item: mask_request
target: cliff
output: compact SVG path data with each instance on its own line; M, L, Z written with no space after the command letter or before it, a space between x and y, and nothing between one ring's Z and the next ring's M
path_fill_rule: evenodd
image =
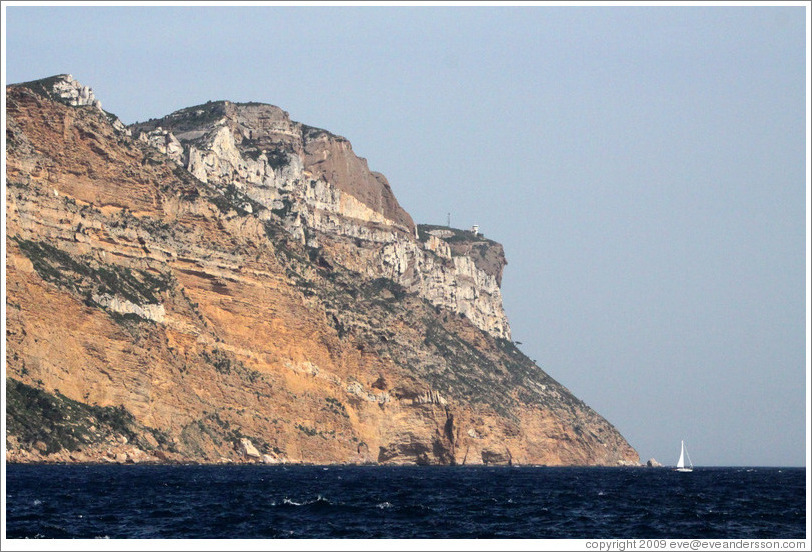
M356 157L348 140L326 131L291 121L288 114L277 107L258 103L240 104L224 101L189 108L130 127L134 136L166 153L202 182L211 183L227 193L243 194L253 202L247 207L262 220L277 220L295 238L308 247L328 249L342 266L370 277L385 276L436 305L467 316L476 326L494 335L510 339L509 324L502 308L501 269L488 273L474 259L479 257L479 249L471 256L456 247L437 247L420 239L411 217L400 207L383 175L369 171L366 160ZM501 245L478 239L468 233L478 247L493 247L501 252Z
M68 75L7 87L7 459L11 461L145 461L488 464L635 464L639 456L610 424L536 366L512 344L499 289L505 258L501 246L469 231L414 225L383 176L370 171L344 138L290 120L286 112L269 105L214 102L126 128Z

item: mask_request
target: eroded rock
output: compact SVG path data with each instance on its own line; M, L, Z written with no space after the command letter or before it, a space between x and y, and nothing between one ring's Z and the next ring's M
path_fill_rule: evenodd
M246 438L241 438L239 442L239 450L241 454L247 458L252 459L260 459L261 455L260 453L253 444L250 439Z

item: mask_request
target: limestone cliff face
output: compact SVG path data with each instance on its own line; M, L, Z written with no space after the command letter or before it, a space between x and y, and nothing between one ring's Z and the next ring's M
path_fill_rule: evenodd
M55 93L69 78L57 77L7 88L7 459L14 461L146 461L483 464L635 464L639 458L615 428L526 358L509 339L501 308L494 309L505 259L500 245L468 232L413 225L382 178L368 172L343 139L292 122L277 107L212 103L128 131L94 104L74 104Z
M275 106L252 103L214 102L181 110L162 118L132 126L133 132L177 161L201 181L214 184L226 193L231 189L246 195L260 206L257 215L264 219L277 218L292 235L308 246L329 248L342 265L372 277L384 275L439 306L467 316L476 326L497 336L510 339L510 328L503 310L500 287L501 267L492 275L479 262L482 246L502 252L500 245L469 235L469 242L477 242L476 248L466 250L457 244L452 251L430 246L419 236L410 216L401 208L384 176L370 171L365 160L355 155L349 141L326 131L291 121L287 113Z

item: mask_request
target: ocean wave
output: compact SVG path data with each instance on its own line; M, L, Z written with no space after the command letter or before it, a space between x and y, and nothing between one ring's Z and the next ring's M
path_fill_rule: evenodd
M317 498L310 500L306 500L302 502L297 502L289 498L285 497L282 501L280 505L292 506L296 507L305 506L330 506L334 504L327 498L317 494ZM274 502L272 505L276 505Z

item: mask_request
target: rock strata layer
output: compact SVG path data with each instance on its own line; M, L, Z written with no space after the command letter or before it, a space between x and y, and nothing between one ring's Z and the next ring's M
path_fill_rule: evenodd
M638 456L616 429L528 359L512 343L499 289L505 261L503 247L472 232L416 224L399 205L385 177L369 170L344 138L290 120L285 112L271 105L212 102L127 128L66 75L7 87L7 460L18 461L335 463L616 465L637 464Z

